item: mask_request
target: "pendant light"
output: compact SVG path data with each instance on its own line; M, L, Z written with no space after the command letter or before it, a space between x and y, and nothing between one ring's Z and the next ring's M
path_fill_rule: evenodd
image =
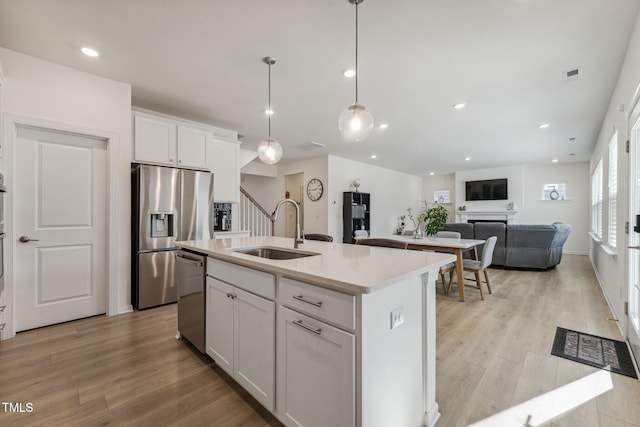
M342 135L345 140L355 142L364 140L370 133L373 128L374 122L372 114L366 109L364 105L358 103L358 5L365 0L348 0L350 4L354 4L356 13L355 28L356 37L355 50L355 102L344 109L340 115L339 120L339 129Z
M268 65L269 72L268 73L268 108L266 112L268 119L268 138L261 141L258 147L258 156L263 163L270 165L276 164L282 157L283 152L281 146L275 139L271 138L271 116L273 112L271 105L271 66L276 63L275 58L269 57L264 57L263 62Z

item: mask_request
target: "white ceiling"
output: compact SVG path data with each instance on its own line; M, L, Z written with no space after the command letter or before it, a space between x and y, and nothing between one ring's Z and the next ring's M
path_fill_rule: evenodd
M267 136L267 68L261 57L272 56L278 60L272 68L272 135L284 146L284 162L303 157L330 154L419 175L520 164L545 164L556 158L562 163L589 160L619 72L640 4L638 0L366 0L359 7L359 101L372 111L377 123L390 123L386 131L375 130L366 141L356 144L343 143L336 123L341 110L354 101L354 80L344 78L341 71L354 65L355 7L343 0L0 0L0 46L132 85L133 105L238 131L243 137L243 148L255 150L259 141ZM82 45L92 45L102 53L100 59L89 59L78 51ZM582 79L568 83L563 80L563 72L581 66ZM313 141L327 145L324 149L308 152L298 147ZM459 112L451 106L464 101L468 106ZM536 126L545 121L552 125L544 131Z

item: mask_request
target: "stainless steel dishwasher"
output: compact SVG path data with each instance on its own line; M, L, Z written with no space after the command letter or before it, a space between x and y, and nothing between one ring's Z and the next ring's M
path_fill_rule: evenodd
M177 289L178 323L178 330L181 337L187 340L195 347L205 354L205 312L206 256L201 254L183 250L178 250L175 254L175 277Z

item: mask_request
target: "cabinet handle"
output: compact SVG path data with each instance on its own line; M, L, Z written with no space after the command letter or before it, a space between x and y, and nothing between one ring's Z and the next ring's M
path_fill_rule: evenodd
M0 331L3 331L5 329L6 323L1 323L0 326Z
M237 298L237 295L231 294L232 293L228 293L225 295L229 298L233 299Z
M0 312L4 312L6 308L6 305L1 305L0 308Z
M314 328L305 324L304 324L302 320L296 320L298 321L293 321L292 323L309 331L313 332L314 334L321 335L321 328Z
M175 159L171 158L170 157L169 162L173 162L174 160Z
M303 302L320 308L321 306L322 308L322 301L313 301L306 298L302 295L294 295L293 298L295 299Z
M179 254L175 254L176 259L180 262L184 262L196 267L200 267L204 266L202 261L192 259ZM179 260L184 260L182 261Z

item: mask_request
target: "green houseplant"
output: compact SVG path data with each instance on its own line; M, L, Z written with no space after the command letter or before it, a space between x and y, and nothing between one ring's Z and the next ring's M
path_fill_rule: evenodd
M437 206L430 208L425 200L425 206L423 211L420 217L421 222L424 223L424 230L427 235L431 236L436 234L443 225L447 222L448 216L448 212L444 206Z

